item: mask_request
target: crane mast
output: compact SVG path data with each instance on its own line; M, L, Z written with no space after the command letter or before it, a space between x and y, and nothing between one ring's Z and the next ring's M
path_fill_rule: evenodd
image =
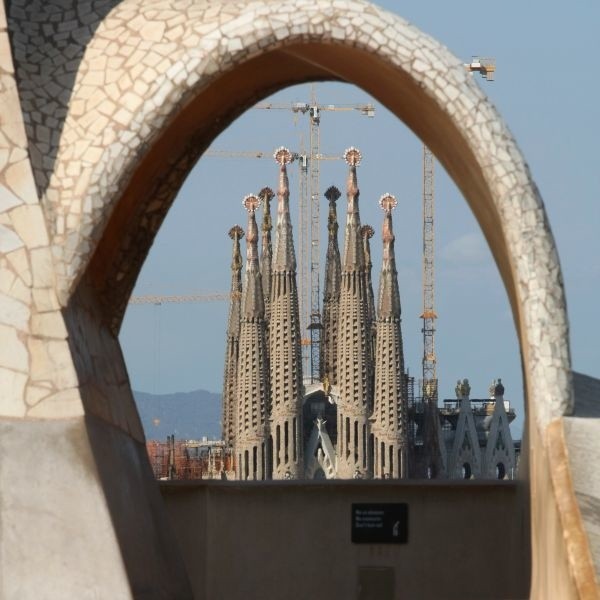
M320 344L322 325L321 321L320 302L320 196L319 188L320 168L320 160L316 158L320 153L320 108L317 102L315 84L311 88L311 107L309 112L310 126L310 256L310 322L308 326L310 333L310 343L311 381L320 380L322 376L320 356Z
M423 254L422 258L423 280L423 312L421 316L423 320L423 348L422 371L423 382L422 387L423 400L437 403L437 377L435 345L435 321L437 317L435 310L435 201L434 160L433 155L427 146L423 145Z
M423 292L423 325L422 394L424 402L428 400L437 404L438 387L437 374L437 361L435 349L435 321L437 317L435 310L435 192L434 159L433 155L427 146L423 144ZM473 56L471 62L463 65L471 74L478 73L488 81L494 81L496 66L494 58L484 58Z

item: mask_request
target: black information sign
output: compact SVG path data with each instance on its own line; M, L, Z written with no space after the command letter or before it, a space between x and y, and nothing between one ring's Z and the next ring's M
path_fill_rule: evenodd
M354 503L352 507L351 539L353 543L364 544L403 544L408 542L408 505L404 503Z

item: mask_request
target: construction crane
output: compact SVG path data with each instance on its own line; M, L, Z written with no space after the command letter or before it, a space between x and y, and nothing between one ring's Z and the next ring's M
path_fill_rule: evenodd
M435 215L435 195L434 158L427 146L423 144L423 255L422 259L423 277L423 312L421 316L423 323L422 395L424 400L429 400L437 402L437 361L435 349L435 321L437 317L435 306L435 231L434 223ZM464 63L465 68L472 73L478 72L488 81L493 81L496 68L494 59L474 56L470 63Z
M421 391L424 409L430 416L436 413L431 409L437 407L438 395L437 362L435 347L435 323L437 316L435 309L435 172L433 155L427 146L423 144L423 253L422 257L423 281L422 285L423 303L423 312L420 318L423 320L423 346ZM496 67L494 58L481 58L474 55L470 63L464 63L465 68L472 73L479 73L488 81L494 81ZM429 457L430 464L427 468L427 477L435 477L435 457ZM437 436L430 422L429 429L425 434ZM426 445L434 447L430 439Z
M470 63L465 63L464 65L471 73L478 72L488 81L494 81L496 67L494 58L486 58L475 56L473 56Z
M259 103L253 108L267 110L289 110L295 113L309 114L310 134L309 152L300 156L300 207L299 216L300 241L299 248L300 311L301 331L310 331L310 365L311 381L320 380L320 335L322 327L321 321L320 302L320 195L319 187L320 171L320 123L322 112L355 112L371 118L375 116L375 107L372 103L349 104L318 104L315 84L311 84L311 97L309 103L300 102L290 103ZM309 357L303 352L303 362L306 366ZM309 344L303 344L305 349Z
M233 296L228 292L210 292L212 293L181 295L151 295L131 296L128 303L132 305L151 304L156 305L160 305L168 303L186 303L207 302L224 301L228 300Z
M206 157L227 158L242 158L265 159L273 159L273 151L266 152L258 150L240 151L235 151L220 149L209 149L202 155ZM320 153L316 155L317 160L343 160L342 155L320 154ZM300 152L292 152L292 161L298 161L301 163L308 160L305 153L301 150Z

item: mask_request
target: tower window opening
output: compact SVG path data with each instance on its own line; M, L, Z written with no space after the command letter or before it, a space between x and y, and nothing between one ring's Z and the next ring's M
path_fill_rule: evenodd
M346 417L346 422L345 426L346 430L346 457L348 458L350 454L350 421L349 417Z
M297 460L297 446L298 442L297 427L297 419L298 418L294 417L293 422L293 441L292 439L293 447L293 459L295 463Z
M286 465L289 461L289 440L288 421L285 421L284 426L284 437L285 459Z

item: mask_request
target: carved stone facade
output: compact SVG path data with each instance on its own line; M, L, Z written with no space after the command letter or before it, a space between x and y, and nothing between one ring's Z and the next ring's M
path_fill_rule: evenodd
M392 225L392 211L398 203L394 197L388 194L380 198L380 204L385 214L382 236L383 240L383 261L379 283L375 344L374 412L372 420L373 450L373 473L376 478L406 478L408 474L408 413L407 392L401 324L401 307L394 248L394 235Z
M341 262L338 241L338 225L336 209L336 203L340 196L340 191L335 186L331 186L324 194L329 203L328 228L328 243L326 255L323 303L323 331L321 341L322 345L320 354L322 362L321 371L331 385L337 384L337 355L340 289L341 283Z
M468 380L460 381L456 388L457 402L440 409L414 397L405 368L401 321L401 304L396 263L392 211L397 207L396 197L386 193L378 201L384 213L382 232L383 253L376 307L371 282L370 240L374 235L373 227L360 225L356 168L361 154L355 147L345 152L349 168L347 187L348 208L344 244L344 262L340 260L336 203L341 193L333 185L324 193L329 204L328 241L323 302L324 321L321 352L325 366L322 382L302 381L295 255L290 214L288 177L286 167L292 156L286 148L279 148L274 154L279 165L278 204L274 254L271 249L270 188L263 188L259 194L265 202L262 232L263 263L258 263L258 231L254 214L261 201L255 196L247 196L243 202L249 212L246 275L240 312L239 303L241 260L238 245L243 233L237 225L229 232L234 240L232 268L232 297L227 333L223 435L237 462L236 477L240 479L365 478L398 479L514 478L516 467L515 450L509 427L515 413L505 410L500 379L490 387L490 400L472 407ZM237 425L235 437L229 434L233 412ZM232 364L237 364L237 374L231 380ZM266 316L265 306L271 306L270 317Z
M368 477L370 473L367 458L369 419L372 408L371 361L372 354L366 270L359 209L359 191L356 171L361 159L360 151L351 147L345 154L349 169L347 184L347 214L342 265L339 317L338 350L338 373L337 378L339 390L338 417L338 476L342 478Z
M237 461L236 470L239 479L264 479L268 467L267 462L268 419L270 395L269 364L266 336L265 314L261 275L258 254L258 228L256 223L255 212L260 204L259 197L249 195L244 198L244 206L248 212L246 277L243 292L242 308L239 341L239 349L237 383L237 431L235 447Z
M223 440L227 446L233 446L237 430L236 424L237 410L237 377L241 312L242 280L241 276L242 266L242 259L240 251L240 241L244 235L242 228L236 225L228 232L233 241L233 246L231 270L231 285L230 290L231 296L227 328L226 350L222 399L222 418Z

